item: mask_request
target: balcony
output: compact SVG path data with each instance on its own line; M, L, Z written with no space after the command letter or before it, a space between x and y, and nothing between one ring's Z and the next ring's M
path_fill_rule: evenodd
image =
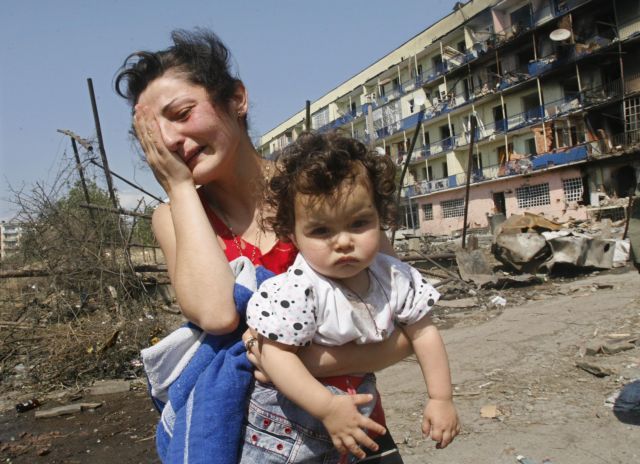
M505 128L506 131L510 131L515 130L535 124L542 121L544 115L543 106L537 106L528 109L521 113L508 117L507 124Z
M529 155L511 159L507 163L488 166L474 169L472 175L470 184L474 184L485 181L505 177L529 174L533 171L582 161L588 158L589 144L583 144L539 155ZM427 194L442 190L466 185L466 172L451 175L447 178L430 181L424 180L408 186L403 187L402 193L403 197L410 197ZM640 131L624 134L626 144L640 143Z
M518 37L528 31L532 28L532 19L528 18L527 20L521 21L499 31L496 31L493 38L488 39L493 41L492 46L500 46Z
M414 131L419 118L419 112L417 112L401 120L392 122L392 123L380 128L376 129L376 136L378 139L387 137L401 131L409 130Z
M511 87L517 84L528 80L532 77L529 72L528 67L519 67L513 70L507 71L500 77L497 85L497 89L501 91Z
M455 144L455 136L450 136L437 141L432 143L427 147L431 155L435 155L441 153L452 150Z
M587 154L588 154L586 145L579 146L576 146L565 151L554 152L535 156L531 159L533 170L543 169L555 166L577 162L587 159Z
M640 34L640 15L629 19L623 19L618 29L619 40L625 40L637 35Z
M423 73L423 84L428 84L434 81L439 77L443 75L447 70L447 61L442 62L437 64Z
M412 152L411 163L416 162L423 161L431 157L430 146L425 146L416 149ZM405 160L406 152L400 151L397 158L397 164L399 165L403 164Z
M377 98L377 102L382 105L398 98L405 93L405 91L402 86L403 85L399 85L391 90L386 91L386 94L381 96Z
M534 25L539 26L548 21L554 18L554 10L548 2L540 8L536 9L533 13L532 21Z
M555 12L556 16L565 14L565 13L574 8L588 2L589 0L555 0Z
M616 149L622 149L640 144L640 130L636 130L614 135L612 138L613 147Z
M446 55L444 58L446 64L445 69L448 72L452 71L469 62L475 59L479 56L479 51L476 49L467 50L463 52L446 45L445 50Z
M422 195L449 188L449 178L443 178L439 179L430 181L425 180L418 182L414 184L403 187L402 192L402 196L406 198L415 196Z
M584 89L580 92L568 92L563 98L545 103L544 108L545 119L552 119L563 116L575 111L602 104L618 98L622 97L622 84L620 78L608 84L590 87Z
M619 79L610 83L598 86L596 86L584 89L580 93L581 104L585 107L593 106L608 102L608 101L622 97L623 93L621 80Z

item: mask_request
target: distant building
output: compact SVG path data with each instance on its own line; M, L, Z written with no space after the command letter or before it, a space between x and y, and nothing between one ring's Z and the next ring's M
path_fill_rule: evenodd
M448 234L462 229L467 174L471 181L468 222L472 228L487 228L491 215L531 212L559 221L597 216L624 217L624 209L620 205L607 206L605 199L626 197L640 178L640 0L476 0L465 3L456 2L453 12L311 104L311 128L320 131L339 129L386 153L400 165L405 163L416 126L419 132L402 190L404 227L423 233ZM304 109L261 137L258 150L266 157L290 143L304 130ZM472 114L478 121L468 174ZM424 117L419 124L421 109Z
M0 260L2 260L14 253L17 252L22 234L23 230L20 223L13 221L0 221Z

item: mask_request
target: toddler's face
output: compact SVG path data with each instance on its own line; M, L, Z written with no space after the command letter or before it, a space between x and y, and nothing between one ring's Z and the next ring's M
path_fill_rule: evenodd
M292 240L309 264L316 272L349 285L348 279L356 277L370 265L379 249L380 241L380 225L378 213L375 206L370 184L358 176L354 182L345 181L334 193L326 197L298 194L295 200L295 228Z

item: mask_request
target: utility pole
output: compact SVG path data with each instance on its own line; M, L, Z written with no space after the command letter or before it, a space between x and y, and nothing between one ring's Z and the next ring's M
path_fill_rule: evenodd
M396 197L396 206L398 210L400 205L403 183L405 175L411 160L412 155L420 130L421 125L423 120L426 108L424 106L424 102L420 103L421 108L418 114L417 120L414 132L403 167L398 184L398 189ZM393 247L397 226L397 225L393 229L390 241Z
M473 150L475 139L475 135L477 124L477 120L475 114L470 114L470 142L468 158L468 163L466 177L465 199L464 206L463 228L462 241L462 248L466 249L466 243L467 223L471 176L473 167Z
M108 189L110 198L115 209L118 209L119 207L115 194L106 154L103 141L101 129L94 91L91 77L87 79L90 96L96 130L101 158L104 169Z

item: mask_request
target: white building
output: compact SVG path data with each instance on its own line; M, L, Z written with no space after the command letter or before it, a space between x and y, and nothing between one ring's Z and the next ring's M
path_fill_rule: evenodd
M410 158L408 172L403 185L404 226L421 233L446 234L462 229L466 178L470 177L469 226L487 228L490 215L532 212L560 221L586 218L599 208L601 197L625 197L640 177L640 0L475 0L456 4L451 13L309 105L311 129L321 131L338 129L382 150L400 165ZM305 128L306 113L303 109L261 137L258 150L267 157L293 141ZM478 120L471 151L471 114ZM418 129L417 143L409 154L410 142Z
M23 231L20 223L13 221L2 221L0 224L0 260L4 260L8 256L16 252L19 246L21 236Z

